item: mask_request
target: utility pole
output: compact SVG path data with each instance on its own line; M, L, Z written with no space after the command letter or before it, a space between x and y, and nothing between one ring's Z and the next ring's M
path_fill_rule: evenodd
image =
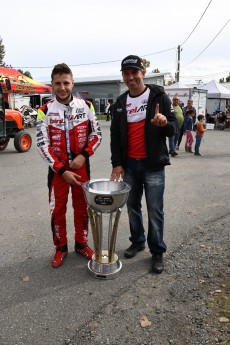
M181 47L182 46L178 45L177 52L177 67L176 78L176 82L179 82L180 72L180 53L182 50L181 51Z
M202 85L203 84L202 79L198 79L200 80L194 80L196 81L198 85Z

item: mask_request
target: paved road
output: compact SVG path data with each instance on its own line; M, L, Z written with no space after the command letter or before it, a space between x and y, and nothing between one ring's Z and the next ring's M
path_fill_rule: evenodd
M47 167L37 152L35 144L35 129L29 129L33 139L32 149L27 153L20 154L15 151L12 140L6 150L0 153L0 165L1 185L0 190L1 210L0 237L1 241L0 262L1 295L0 306L0 345L63 345L66 339L70 339L81 326L93 319L110 302L123 291L127 291L134 281L147 275L151 267L151 262L148 250L140 253L137 258L126 261L123 257L124 248L130 245L126 209L123 209L119 226L116 250L123 264L121 274L114 280L103 281L95 279L89 275L85 259L73 252L74 240L71 206L67 216L70 252L62 268L54 269L49 265L53 250L48 206L46 181ZM212 221L229 213L230 159L230 131L210 131L206 132L202 150L204 157L199 157L186 153L181 149L178 157L171 159L172 165L166 168L165 217L165 237L168 247L168 253L176 251L180 244L195 234L197 228L205 221ZM111 171L109 145L109 122L100 121L103 135L103 142L91 161L92 178L108 178ZM143 213L146 221L146 207L143 203ZM93 245L91 233L89 243Z

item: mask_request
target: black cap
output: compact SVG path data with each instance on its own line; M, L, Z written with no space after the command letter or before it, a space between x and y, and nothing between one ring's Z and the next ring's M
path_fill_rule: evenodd
M121 65L121 71L125 68L134 68L142 70L145 70L143 63L141 58L135 55L129 55L122 60Z

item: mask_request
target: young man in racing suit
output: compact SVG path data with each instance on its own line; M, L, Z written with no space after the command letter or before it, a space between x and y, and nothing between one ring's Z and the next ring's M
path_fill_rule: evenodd
M170 100L164 91L163 87L155 85L144 85L145 69L139 56L131 55L122 60L121 67L123 79L129 90L117 98L113 111L113 117L111 125L111 157L113 169L112 168L111 180L117 180L121 178L126 182L131 185L131 189L127 202L130 230L131 234L130 239L132 243L130 247L126 250L124 254L126 258L132 258L140 251L145 249L145 243L146 239L142 216L141 205L141 201L144 188L148 214L148 233L147 240L150 251L152 255L152 272L161 273L163 269L163 253L167 250L163 238L164 215L163 204L163 199L165 183L165 178L164 167L170 164L168 151L166 144L166 136L173 136L177 125L177 121Z
M94 154L101 141L101 131L94 110L93 106L90 102L72 96L72 92L74 84L72 72L66 64L59 64L54 67L51 75L52 87L56 97L43 106L38 110L37 125L37 145L41 156L49 165L48 183L49 193L49 200L51 216L51 224L54 244L56 248L51 264L54 268L62 265L64 259L68 252L66 225L66 212L69 189L71 186L72 196L72 203L74 214L75 238L75 251L84 255L89 260L92 258L93 252L87 244L88 238L88 224L87 207L81 184L90 179L89 164L89 157Z

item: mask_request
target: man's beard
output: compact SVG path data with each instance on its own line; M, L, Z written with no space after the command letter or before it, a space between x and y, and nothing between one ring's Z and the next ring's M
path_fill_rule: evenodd
M58 103L62 103L66 104L70 102L72 98L70 93L67 97L63 98L61 98L56 95L57 102L58 101L60 102Z

